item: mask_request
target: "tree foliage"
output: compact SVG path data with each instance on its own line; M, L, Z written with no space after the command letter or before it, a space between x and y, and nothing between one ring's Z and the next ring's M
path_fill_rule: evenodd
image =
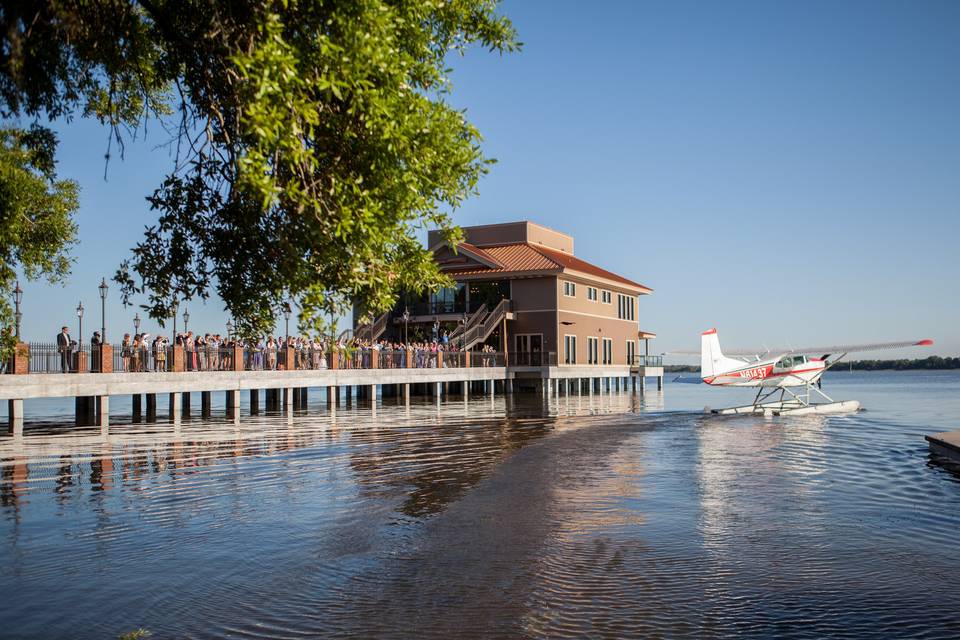
M416 239L424 225L442 229L455 241L459 233L447 214L473 192L489 161L481 153L479 132L445 98L450 85L446 55L477 45L502 53L517 47L513 26L497 12L497 0L106 0L37 0L3 5L0 11L0 97L8 115L92 116L111 126L116 142L153 115L166 125L177 151L171 172L148 201L160 217L116 274L127 299L146 293L150 315L164 319L178 300L207 296L215 289L247 334L273 327L276 312L290 298L299 303L303 327L318 327L325 312L341 312L353 302L374 312L389 307L400 287L416 291L446 283L429 253Z
M34 125L29 129L0 129L0 291L11 292L19 269L30 279L44 277L51 282L61 281L69 274L70 264L68 250L75 241L77 230L73 216L79 205L79 188L74 181L57 179L55 162L56 136L48 129ZM13 316L8 294L0 295L0 324L11 327ZM0 337L0 356L5 358L11 355L14 342L13 334L7 329Z

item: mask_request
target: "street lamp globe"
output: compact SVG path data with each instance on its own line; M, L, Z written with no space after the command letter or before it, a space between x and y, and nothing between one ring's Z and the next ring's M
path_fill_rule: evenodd
M139 316L139 313L136 313L133 322L135 329L135 334L139 334L139 330L141 322L141 320Z
M187 309L186 308L183 315L184 325L184 331L187 332L188 330L188 325L190 317L190 315Z
M233 322L229 319L228 318L226 325L227 332L229 340L232 337L234 326Z

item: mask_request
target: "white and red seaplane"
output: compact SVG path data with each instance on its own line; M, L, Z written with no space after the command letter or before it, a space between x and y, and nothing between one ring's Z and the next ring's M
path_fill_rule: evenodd
M815 413L841 413L854 412L860 409L860 403L854 400L834 401L821 390L821 378L826 371L835 365L849 353L932 345L933 341L928 339L909 341L868 344L797 348L760 352L739 350L725 353L721 350L716 328L703 332L701 339L701 377L703 382L712 386L741 387L759 387L752 405L710 410L711 413L728 414L800 415Z

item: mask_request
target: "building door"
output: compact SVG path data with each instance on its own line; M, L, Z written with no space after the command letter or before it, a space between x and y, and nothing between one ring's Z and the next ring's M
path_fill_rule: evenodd
M543 341L542 334L515 334L516 358L516 364L523 366L541 366L542 362L542 353Z

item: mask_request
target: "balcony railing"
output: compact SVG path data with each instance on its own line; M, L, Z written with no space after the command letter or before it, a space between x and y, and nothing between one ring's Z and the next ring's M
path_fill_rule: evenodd
M662 356L639 355L635 355L630 366L637 367L663 367L663 360Z
M408 307L411 316L433 316L438 315L461 314L465 313L470 314L474 313L487 303L483 301L471 301L469 305L461 301L414 303Z
M508 355L509 366L531 366L536 367L557 365L557 356L556 352L546 352L539 351L535 352L510 352Z

